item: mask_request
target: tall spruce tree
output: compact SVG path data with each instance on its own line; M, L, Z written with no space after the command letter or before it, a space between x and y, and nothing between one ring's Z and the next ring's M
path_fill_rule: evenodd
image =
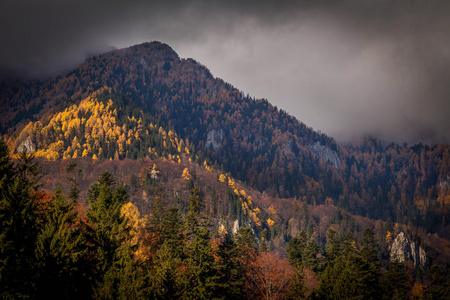
M190 196L189 201L188 213L185 219L186 227L185 229L187 241L185 248L186 258L184 262L187 269L183 284L184 288L185 297L189 299L213 299L216 295L218 275L215 268L215 262L213 252L211 245L211 234L209 230L211 224L207 217L202 211L204 204L197 186L195 185Z
M239 249L233 240L230 235L226 234L221 241L217 252L216 269L217 269L218 277L216 295L220 296L224 299L237 299L242 298L244 278L242 272L242 268L243 268Z
M93 184L88 191L88 197L89 209L87 213L88 232L87 236L88 242L93 243L93 255L95 258L95 279L94 296L97 298L110 299L119 298L124 299L130 297L135 298L139 298L143 297L143 288L144 280L132 258L133 249L131 245L131 239L130 228L126 218L122 216L120 212L123 204L126 203L128 196L126 189L123 185L116 185L113 176L107 172L103 172L99 178L97 183Z
M0 296L4 299L11 299L31 297L35 292L35 284L36 270L37 266L35 252L36 239L38 232L38 220L35 197L35 193L38 186L39 176L39 168L33 161L33 156L23 152L19 157L17 166L12 165L9 155L9 150L4 142L0 140L0 226L1 230L0 237Z
M287 249L288 254L288 258L292 266L299 268L302 264L303 260L303 254L305 246L308 240L307 233L303 230L302 230L297 237L292 238L289 242Z
M36 254L38 262L39 275L37 279L36 294L36 298L57 299L77 299L89 297L91 293L87 275L88 271L86 263L87 248L80 227L76 224L80 222L74 202L66 199L60 187L58 187L53 196L53 200L47 203L48 207L45 212L45 218L43 227L37 238Z
M361 242L361 247L358 253L357 260L358 271L357 282L359 289L359 294L365 299L380 299L382 292L380 284L381 274L378 256L377 246L374 238L374 234L371 228L366 228L363 234Z

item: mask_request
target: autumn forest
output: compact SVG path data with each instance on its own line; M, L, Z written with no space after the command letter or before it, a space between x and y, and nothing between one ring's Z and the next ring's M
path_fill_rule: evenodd
M332 138L309 127L264 99L255 99L212 75L206 67L191 59L182 59L167 45L156 41L91 57L77 68L52 79L26 81L7 79L0 82L0 225L0 293L3 299L29 298L124 299L448 299L450 252L450 146L441 144L387 145L370 136L348 145L340 145Z

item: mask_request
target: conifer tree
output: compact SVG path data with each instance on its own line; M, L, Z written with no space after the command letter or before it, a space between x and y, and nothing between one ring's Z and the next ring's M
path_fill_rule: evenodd
M242 291L244 279L242 273L243 263L239 254L239 250L236 244L233 240L230 235L226 234L220 243L217 253L216 269L218 274L217 289L216 293L224 299L235 299L242 298Z
M312 237L310 237L310 238L307 242L302 254L302 265L314 271L317 271L318 266L318 262L317 255L319 251L319 246L316 240Z
M363 234L361 244L361 248L358 254L357 261L358 271L357 282L359 286L360 295L361 295L366 299L379 299L381 296L381 290L380 281L381 275L379 262L377 252L377 247L372 229L366 228Z
M332 228L328 229L326 237L327 239L325 250L328 263L333 263L336 258L337 258L339 254L340 244L340 240L336 233Z
M86 255L88 250L80 228L75 225L79 222L74 202L70 200L66 200L60 186L55 192L52 200L48 204L48 208L45 212L45 222L41 231L37 239L36 254L39 268L39 272L36 295L38 298L67 299L78 299L88 297L91 293L87 276L88 270L86 264Z
M389 262L387 272L384 273L381 279L382 286L383 290L383 295L382 299L406 299L406 295L410 287L409 280L406 273L406 269L404 264L395 260Z
M88 191L88 197L89 209L87 213L88 231L87 239L94 245L93 250L96 264L95 269L95 277L96 283L94 289L94 296L98 298L103 298L107 299L132 297L139 298L143 296L143 279L132 258L133 249L130 242L131 238L129 225L126 218L122 216L120 212L122 205L126 203L128 196L127 192L124 186L120 185L116 185L114 179L110 173L104 171L99 178L97 183L93 184Z
M214 296L217 285L218 276L215 269L213 251L211 246L209 226L212 225L206 216L202 211L204 204L197 186L195 185L190 196L189 201L188 213L186 216L186 229L187 243L185 246L186 259L185 264L187 271L183 282L185 297L195 299L210 299Z
M246 248L254 250L256 250L256 245L257 241L253 234L252 229L249 227L240 227L235 237L235 242L238 248L242 251Z
M36 239L38 232L38 219L35 198L35 190L38 186L39 176L39 166L33 162L33 156L23 152L19 157L19 161L16 168L12 163L9 156L9 151L5 143L0 140L0 226L1 230L0 237L0 296L3 298L24 298L32 296L35 292L34 279L36 275L36 260L35 251Z
M292 266L299 268L302 265L303 261L303 256L304 248L306 244L307 240L307 236L305 231L303 230L302 230L297 237L292 238L289 242L287 249L288 254L288 258Z

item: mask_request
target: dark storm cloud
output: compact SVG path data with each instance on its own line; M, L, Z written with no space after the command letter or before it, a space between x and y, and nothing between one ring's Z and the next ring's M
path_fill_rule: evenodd
M294 115L306 124L345 141L367 134L377 135L387 141L410 142L450 142L450 18L450 4L445 1L380 0L314 1L237 1L190 1L46 0L42 1L28 0L4 1L0 1L0 68L3 75L14 73L31 76L55 74L82 62L86 56L147 41L158 40L168 43L183 57L192 57L209 67L214 75L220 77L253 96L265 98Z

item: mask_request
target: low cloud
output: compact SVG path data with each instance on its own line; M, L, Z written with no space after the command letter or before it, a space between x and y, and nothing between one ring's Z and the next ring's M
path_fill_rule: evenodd
M212 73L254 97L267 99L272 103L286 110L303 122L344 142L369 134L380 138L387 142L433 142L450 143L450 97L449 81L450 77L450 5L445 1L390 1L386 0L356 1L169 1L164 3L143 1L63 1L49 0L42 2L23 0L0 3L0 24L5 30L1 30L0 65L3 74L24 74L30 76L48 76L73 67L82 62L86 56L147 41L158 40L168 43L183 57L192 57L210 68Z

